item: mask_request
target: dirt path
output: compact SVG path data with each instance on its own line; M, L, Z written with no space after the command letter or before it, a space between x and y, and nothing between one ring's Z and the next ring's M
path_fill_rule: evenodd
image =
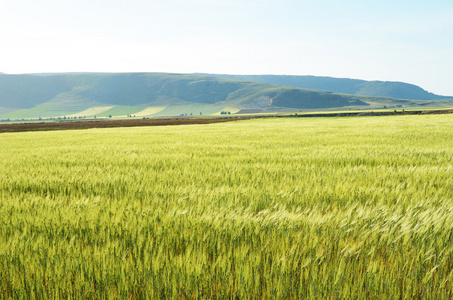
M251 117L231 117L229 118L217 118L195 119L184 118L162 119L151 119L122 120L80 121L48 122L30 123L0 124L0 133L11 132L39 131L62 130L74 130L78 129L101 128L126 127L149 126L183 125L192 124L203 124L227 122L231 121L251 119Z

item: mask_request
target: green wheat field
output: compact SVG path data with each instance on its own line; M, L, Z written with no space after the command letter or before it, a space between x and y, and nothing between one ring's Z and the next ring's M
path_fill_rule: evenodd
M0 298L5 299L232 299L306 299L335 298L440 299L453 297L453 115L448 115L339 118L282 118L239 121L220 124L80 130L51 132L7 133L0 135Z

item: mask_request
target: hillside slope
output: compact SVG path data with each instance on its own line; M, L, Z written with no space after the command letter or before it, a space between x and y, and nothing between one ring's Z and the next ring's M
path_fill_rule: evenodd
M53 106L104 106L113 105L136 106L176 106L198 104L218 104L233 105L240 108L267 108L271 107L290 108L324 108L367 105L360 96L337 94L329 92L303 89L242 80L215 78L210 76L157 73L83 73L79 74L21 75L0 75L0 108L29 109L40 105Z
M309 76L275 75L236 75L214 74L203 74L203 75L223 78L243 80L247 80L265 83L309 89L328 91L336 93L340 93L376 97L386 97L402 99L423 100L437 100L451 98L451 97L436 95L425 90L418 86L402 82L378 81L368 81L355 79L327 77Z

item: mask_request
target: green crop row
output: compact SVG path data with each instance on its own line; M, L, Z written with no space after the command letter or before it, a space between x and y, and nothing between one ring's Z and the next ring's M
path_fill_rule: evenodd
M10 133L0 135L0 298L26 299L31 298L53 299L66 298L196 299L229 298L251 299L388 298L453 298L453 119L451 115L407 116L299 119L276 118L203 125L102 129L56 132Z

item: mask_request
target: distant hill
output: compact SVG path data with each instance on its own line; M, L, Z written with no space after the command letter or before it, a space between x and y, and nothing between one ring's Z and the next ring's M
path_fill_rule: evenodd
M402 82L378 81L368 81L355 79L327 77L309 76L275 75L236 75L214 74L202 74L204 75L232 79L247 80L266 83L301 88L328 91L336 93L340 93L376 97L386 97L402 99L423 100L435 100L451 98L451 97L436 95L425 90L418 86Z
M219 114L223 111L244 113L249 112L270 112L294 110L306 110L371 107L423 105L433 104L427 101L403 100L381 96L373 97L294 87L289 86L290 78L297 82L300 78L293 77L265 76L238 79L234 76L221 75L229 78L222 78L209 75L172 74L166 73L62 73L60 74L48 74L0 75L0 120L28 118L68 116L73 118L91 116L105 117L134 115L138 117L145 116L167 116L201 114ZM349 91L358 85L348 80L335 81L342 92ZM363 85L361 91L368 90L370 94L386 90L375 83L375 90L372 85ZM260 77L270 81L279 81L281 85L257 82ZM393 88L387 93L394 92L397 88ZM340 82L344 82L343 88ZM384 86L390 86L385 82Z
M368 105L359 97L326 92L295 88L248 81L216 78L210 76L160 73L86 73L84 74L69 74L1 75L0 80L0 107L17 108L29 108L39 105L124 105L129 106L146 105L150 106L161 105L186 105L196 103L213 104L221 102L228 104L233 104L243 108L269 107L302 108L319 108L340 107L354 105Z
M31 75L0 75L0 107L15 108L27 108L36 106L52 99L57 95L69 89L69 88L65 81L62 77L43 77Z

